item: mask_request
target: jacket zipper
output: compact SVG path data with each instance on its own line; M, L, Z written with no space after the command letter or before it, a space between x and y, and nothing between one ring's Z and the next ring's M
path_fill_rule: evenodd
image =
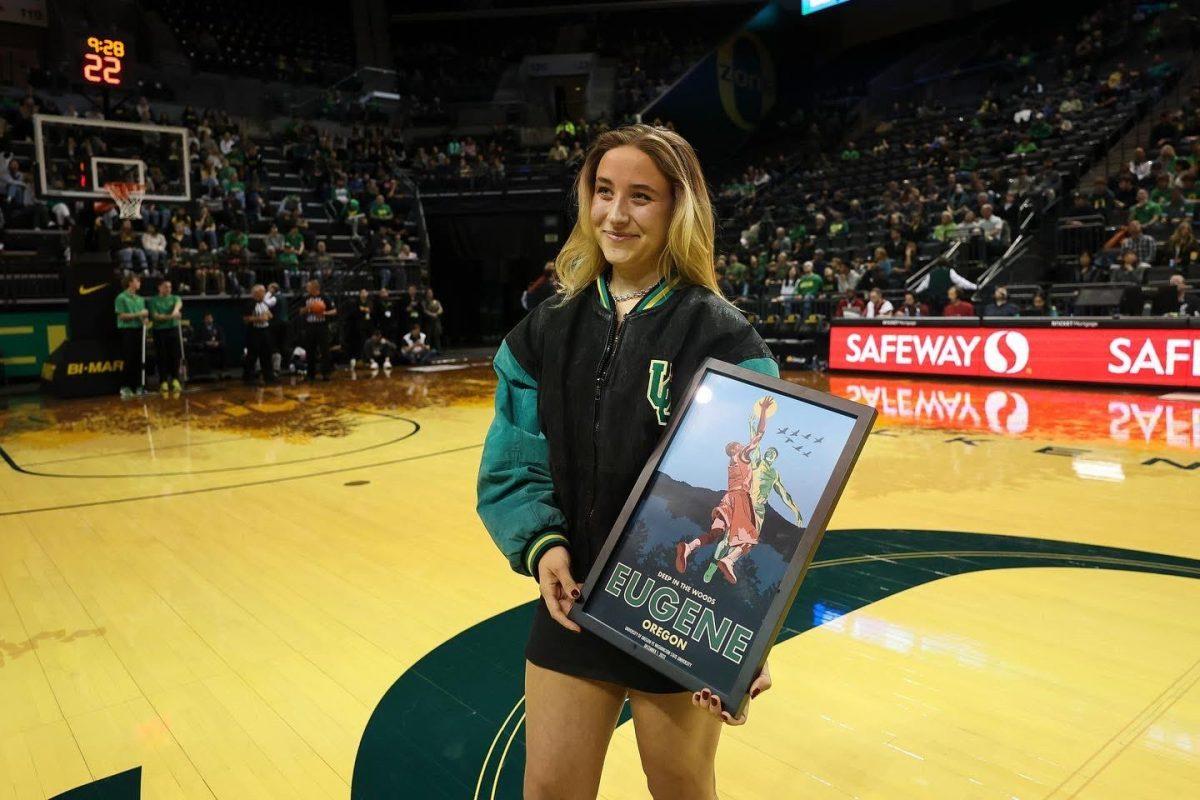
M607 342L595 380L593 423L593 443L591 495L587 520L590 524L594 512L597 490L597 470L600 426L599 415L600 403L610 367L615 358L628 317L618 325L616 312L614 310Z

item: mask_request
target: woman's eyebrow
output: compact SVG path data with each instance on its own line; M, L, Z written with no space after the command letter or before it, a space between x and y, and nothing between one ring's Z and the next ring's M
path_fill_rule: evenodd
M638 183L639 184L631 184L629 188L634 189L648 190L657 194L658 190L651 186L650 185ZM597 183L612 184L611 180L605 177L597 176Z

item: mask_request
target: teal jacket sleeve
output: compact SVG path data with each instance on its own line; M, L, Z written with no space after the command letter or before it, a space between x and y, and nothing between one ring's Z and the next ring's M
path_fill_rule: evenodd
M540 428L538 412L538 389L536 381L518 362L506 342L502 344L493 361L498 380L495 398L495 415L486 436L477 481L477 511L485 527L514 570L522 574L535 576L538 559L552 546L567 543L565 517L556 504L548 460L548 444Z
M765 357L760 357L743 360L736 365L745 368L776 378L780 377L779 369L777 363L773 358Z

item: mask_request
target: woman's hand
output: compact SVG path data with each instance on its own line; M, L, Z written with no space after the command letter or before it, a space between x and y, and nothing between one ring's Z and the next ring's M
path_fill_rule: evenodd
M570 554L565 546L559 545L550 548L540 558L538 562L539 582L540 592L552 618L565 628L577 633L582 629L566 616L575 601L580 597L580 590L570 573Z
M719 698L707 688L693 694L692 699L693 705L706 711L731 726L738 726L746 723L748 715L748 710L739 717L732 717L729 712L724 710ZM765 662L750 687L750 696L752 700L772 687L772 683L768 664Z

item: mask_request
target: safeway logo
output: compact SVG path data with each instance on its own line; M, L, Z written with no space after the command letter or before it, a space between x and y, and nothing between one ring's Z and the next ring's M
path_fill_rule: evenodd
M984 344L984 364L990 371L1000 374L1014 374L1024 369L1029 362L1030 348L1027 338L1018 331L998 331L988 336Z
M1004 378L1008 380L1051 380L1067 382L1092 382L1131 385L1200 387L1200 329L1164 323L1164 327L1125 326L1112 322L1110 326L1046 328L1032 326L980 329L967 324L923 325L901 328L866 325L835 325L830 332L830 369Z

